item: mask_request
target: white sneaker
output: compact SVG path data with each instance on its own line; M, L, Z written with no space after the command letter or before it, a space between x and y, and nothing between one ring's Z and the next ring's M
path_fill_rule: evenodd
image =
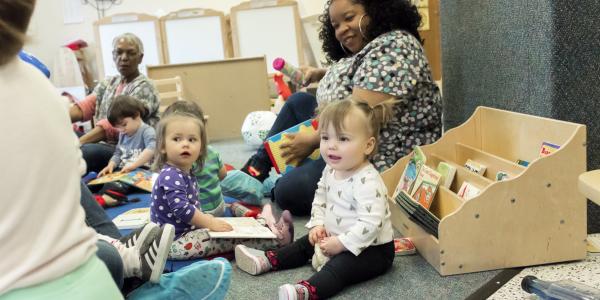
M264 251L262 251L247 247L243 245L237 245L235 248L235 259L238 267L242 270L252 275L258 275L267 272L271 270L271 266L266 256Z
M309 300L309 295L307 290L304 286L297 284L295 285L291 284L285 284L280 286L278 292L278 300Z

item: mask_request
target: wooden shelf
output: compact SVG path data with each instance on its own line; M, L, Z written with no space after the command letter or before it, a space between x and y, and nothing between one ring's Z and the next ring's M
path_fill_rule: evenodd
M466 123L448 131L436 143L420 147L427 158L427 165L435 169L441 160L457 168L455 178L449 189L440 186L429 211L440 218L437 238L428 233L393 201L389 202L394 227L404 235L412 238L420 254L442 275L448 275L576 260L586 258L586 199L578 192L578 175L586 171L586 129L584 125L566 122L479 106ZM393 192L409 159L407 155L381 175L389 192ZM465 202L455 194L465 180L483 189L479 195ZM548 156L538 158L539 147L545 141L561 145L561 149ZM467 158L487 166L486 174L482 176L463 168ZM510 180L495 181L496 172L502 170L511 176ZM524 167L512 161L518 158L530 161L529 167Z
M480 163L487 166L487 170L484 174L485 177L493 181L495 181L497 171L502 171L509 174L509 178L513 178L521 174L527 167L522 166L500 157L461 143L456 143L456 151L457 163L463 165L469 159Z

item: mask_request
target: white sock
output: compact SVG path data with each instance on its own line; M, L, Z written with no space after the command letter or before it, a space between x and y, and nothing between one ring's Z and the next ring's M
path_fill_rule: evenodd
M122 260L123 264L123 268L124 278L137 277L141 277L141 265L140 256L138 252L133 248L128 248L122 243L118 240L105 235L100 234L96 234L97 238L105 241L109 243L114 246L117 250Z

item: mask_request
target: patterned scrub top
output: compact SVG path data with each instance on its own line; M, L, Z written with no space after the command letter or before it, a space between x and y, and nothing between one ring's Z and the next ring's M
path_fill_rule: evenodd
M147 109L149 113L143 121L153 127L159 121L158 111L160 103L158 92L153 84L145 75L140 73L134 80L126 84L122 87L122 91L119 91L119 87L122 83L123 79L121 75L111 76L100 82L94 89L93 93L97 96L94 120L95 124L100 120L107 118L109 109L115 96L122 95L128 95L133 97L142 102Z
M415 145L421 145L433 143L441 136L442 130L441 116L442 112L440 90L433 80L428 62L421 44L413 35L401 30L395 30L381 35L370 42L359 52L350 57L343 58L329 68L327 72L320 82L317 92L317 103L321 105L332 101L344 99L351 95L354 87L388 94L395 97L399 101L394 105L392 118L385 128L381 128L378 152L372 159L373 164L380 172L392 166L396 161L409 153Z

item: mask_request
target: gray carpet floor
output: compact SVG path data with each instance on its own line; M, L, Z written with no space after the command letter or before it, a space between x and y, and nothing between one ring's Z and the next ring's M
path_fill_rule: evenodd
M384 275L369 281L346 288L333 299L382 299L463 299L470 295L500 272L493 271L441 277L419 254L407 256L399 256L395 258L392 269ZM314 273L310 265L295 269L268 273L258 276L253 276L240 271L233 260L233 270L231 283L226 299L277 299L277 290L280 285L287 283L293 283L307 279ZM221 154L224 162L240 168L253 152L253 148L247 147L241 139L214 142L210 144ZM295 217L294 222L296 239L306 234L308 230L304 227L309 217Z

